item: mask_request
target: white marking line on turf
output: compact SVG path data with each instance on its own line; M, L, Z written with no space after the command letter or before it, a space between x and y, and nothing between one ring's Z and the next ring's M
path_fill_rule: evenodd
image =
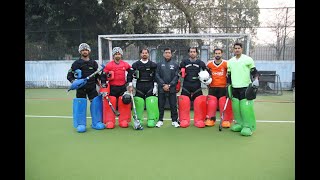
M32 115L25 115L25 117L41 118L68 118L72 119L74 117L70 116L48 116ZM282 123L295 123L295 121L283 121L267 120L257 120L257 122L262 122L271 123L275 122ZM171 119L165 118L163 119L166 120L170 120L171 122ZM90 118L92 117L88 117L86 118ZM216 120L219 121L221 120ZM191 120L193 120L192 118Z

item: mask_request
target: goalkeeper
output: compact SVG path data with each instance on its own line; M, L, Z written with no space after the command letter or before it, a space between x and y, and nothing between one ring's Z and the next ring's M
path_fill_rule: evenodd
M123 55L123 50L119 47L114 47L112 51L113 60L108 62L105 67L101 75L101 84L100 93L107 93L109 99L112 105L119 110L120 116L119 114L118 123L119 127L123 128L127 128L131 120L131 114L130 116L131 108L131 97L123 93L126 91L126 74L131 68L130 64L122 59ZM115 113L112 110L107 100L103 100L103 122L106 126L107 129L111 129L115 128L116 121L115 117L116 117Z
M212 72L211 75L212 81L209 85L209 89L207 99L207 114L205 124L207 126L213 126L215 125L216 117L216 112L218 108L220 112L220 118L224 108L224 106L226 102L226 95L227 75L226 77L227 71L227 61L222 59L223 51L222 49L217 48L213 50L214 56L214 60L208 61L207 65L208 69ZM224 113L224 119L221 119L222 123L222 127L226 128L230 128L233 118L232 110L231 101L229 100Z
M77 130L77 132L86 132L86 120L87 100L87 96L90 102L90 110L92 119L92 123L91 127L98 130L106 128L102 121L102 100L100 95L99 97L97 92L96 85L98 81L99 75L96 75L92 78L88 79L87 83L82 87L76 90L76 98L73 99L73 125ZM91 51L90 46L86 43L80 43L78 50L81 55L79 59L73 62L67 74L67 79L72 83L78 79L82 79L87 77L94 73L98 69L98 65L96 61L90 59L89 55Z
M256 97L257 90L259 85L259 80L258 82L259 74L252 58L242 53L243 49L242 44L237 42L233 46L235 56L231 58L228 62L227 66L228 72L228 83L231 83L231 87L228 90L228 95L232 100L232 108L235 120L235 123L231 126L231 130L237 132L244 136L251 136L256 129L256 122L254 110L253 105L253 101ZM251 75L253 79L253 83L251 80Z
M209 77L210 71L209 73L205 63L197 57L198 53L197 47L190 47L188 50L189 58L184 60L180 63L179 68L181 72L181 77L183 78L183 82L181 94L178 99L178 111L180 123L180 127L185 128L190 127L190 111L192 102L193 102L194 116L194 126L201 128L205 127L205 123L204 123L206 115L206 96L202 93L201 83L207 84L211 78Z
M133 93L133 78L137 79L136 80L136 84L134 101L137 113L137 117L141 124L143 124L143 116L144 108L146 108L147 114L147 126L151 128L155 127L156 123L159 118L159 113L157 91L157 85L155 77L156 70L157 64L149 59L149 50L146 48L140 50L140 55L141 59L133 63L128 74L127 73L128 91Z

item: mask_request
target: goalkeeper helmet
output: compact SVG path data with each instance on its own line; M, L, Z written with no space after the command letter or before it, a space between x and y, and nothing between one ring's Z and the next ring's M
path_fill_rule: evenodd
M206 71L200 71L198 75L199 75L199 80L206 85L208 85L212 82L212 78L211 78L209 73Z
M80 54L82 50L86 50L91 51L91 50L90 46L86 43L82 43L79 45L79 49L78 50Z
M121 48L119 47L114 47L112 51L112 55L116 55L114 54L119 53L122 55L123 55L123 52Z
M131 95L127 93L124 93L122 96L122 102L125 104L127 104L131 103Z

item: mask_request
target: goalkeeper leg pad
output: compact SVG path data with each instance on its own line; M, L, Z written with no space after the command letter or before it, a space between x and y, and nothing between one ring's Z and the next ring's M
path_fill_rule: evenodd
M240 109L243 121L243 129L241 130L241 134L245 136L249 136L253 134L251 133L256 130L256 120L254 112L253 104L253 100L250 100L244 99L240 101Z
M193 103L194 103L194 126L198 127L199 128L203 128L205 127L205 123L204 122L206 118L207 110L207 97L205 95L201 95L197 97L196 97Z
M123 128L127 128L128 127L131 120L131 103L127 104L124 104L122 100L123 97L121 96L119 96L118 103L118 109L120 114L118 119L119 121L119 126Z
M190 123L190 99L189 97L184 95L180 95L178 98L178 112L180 124L180 127L185 128L189 127Z
M87 104L87 99L85 98L74 98L73 101L73 124L74 128L77 128L77 132L81 133L86 131L86 122Z
M242 129L243 125L243 121L240 111L240 103L239 99L235 98L232 98L232 108L235 121L235 123L231 126L231 130L236 132L240 132Z
M145 102L143 98L136 96L134 98L135 108L136 106L137 117L140 122L141 126L143 124L144 112Z
M224 109L224 111L224 116L222 124L222 127L227 128L229 128L230 127L233 120L232 104L231 99L229 99L226 105L226 107L225 111L224 108L226 102L226 98L227 100L226 96L223 96L219 98L219 109L221 109L220 113L220 115Z
M213 126L215 125L216 117L217 106L218 102L216 97L211 95L207 95L207 105L206 110L207 108L207 113L205 123L206 126Z
M96 96L92 101L90 105L90 111L92 119L92 123L91 127L98 130L105 129L105 125L102 123L103 119L102 106L102 96L100 95L98 96Z
M158 97L154 96L150 96L146 98L146 102L147 118L147 126L150 127L155 127L157 120L158 122L159 116L158 99Z
M107 99L105 98L103 98L103 122L106 126L107 129L111 129L115 128L115 122L116 124L115 115L112 110L109 104ZM113 106L114 108L116 104L116 97L114 96L108 96L108 97L110 101Z

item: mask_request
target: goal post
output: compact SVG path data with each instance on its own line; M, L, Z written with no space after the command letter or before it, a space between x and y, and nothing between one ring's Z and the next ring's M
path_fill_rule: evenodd
M189 34L124 34L102 35L98 35L98 58L99 64L112 60L112 48L118 46L122 48L124 53L123 59L130 62L135 60L140 59L139 54L139 50L142 48L148 48L150 52L150 59L156 61L163 58L162 56L162 52L165 47L170 47L173 51L173 58L178 62L187 57L186 49L189 47L197 47L199 51L199 58L204 61L207 62L208 59L212 59L212 52L214 48L222 48L226 52L224 59L228 59L231 58L232 46L235 41L243 43L244 47L244 52L249 55L250 39L250 34L222 33L191 33Z

